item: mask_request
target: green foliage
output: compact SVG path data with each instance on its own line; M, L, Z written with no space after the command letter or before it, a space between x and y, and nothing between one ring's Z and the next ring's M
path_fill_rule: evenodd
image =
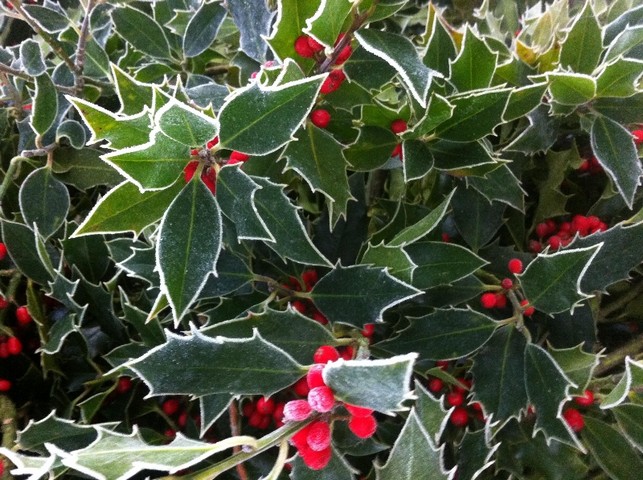
M403 0L174 0L166 2L16 2L0 4L0 406L3 422L3 471L32 478L208 478L433 480L438 479L638 479L641 470L642 418L643 207L641 153L643 145L642 37L643 9L631 0L443 2L449 7ZM285 402L306 399L319 410L305 420L281 422ZM313 439L310 432L328 425L329 435Z

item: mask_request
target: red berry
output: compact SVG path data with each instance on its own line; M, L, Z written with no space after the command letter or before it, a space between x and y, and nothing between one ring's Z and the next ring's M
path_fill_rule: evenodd
M551 249L556 250L558 250L561 246L562 245L562 241L561 237L557 235L553 235L548 239L548 243Z
M455 380L457 380L457 384L453 386L454 391L457 391L463 393L463 394L471 389L472 385L472 384L471 380L461 377L460 377Z
M335 69L330 72L328 76L323 83L320 90L321 94L328 94L338 89L346 78L345 73L340 69Z
M507 297L502 293L497 293L496 296L496 303L495 308L497 308L501 309L506 307L507 303Z
M391 154L391 157L400 157L400 159L401 159L403 155L402 144L397 144L394 148Z
M526 299L520 301L520 304L523 308L523 315L528 317L532 316L535 312L535 308L532 306L527 307L528 304L529 306L529 301Z
M582 215L576 215L572 218L571 225L571 229L572 233L578 233L582 237L587 235L589 231L589 223L588 218Z
M523 270L523 264L521 260L517 258L512 258L508 263L508 269L511 273L516 274L520 274Z
M15 315L17 322L20 326L25 326L31 323L33 319L32 318L26 306L21 306L16 309Z
M9 306L9 302L3 297L0 297L0 310L4 310L5 309Z
M408 126L406 121L402 119L396 119L391 123L390 128L391 131L396 134L400 134L408 129Z
M299 396L302 397L308 396L307 395L310 389L307 382L307 377L304 377L300 379L294 384L292 388L294 393Z
M551 233L552 233L550 226L546 222L542 222L542 223L537 224L535 228L535 231L538 237L541 238L545 237Z
M169 416L171 416L175 414L179 409L180 408L180 404L179 400L174 398L170 398L170 399L165 400L162 405L162 409L165 414Z
M326 385L323 379L322 373L325 367L325 364L316 364L311 367L307 373L306 378L309 389L313 389L313 388L322 386L326 386Z
M311 112L310 117L312 123L316 126L323 129L327 127L330 122L331 118L330 114L327 110L323 109L316 109Z
M317 386L319 387L312 388L309 393L307 399L312 409L322 413L330 411L334 407L335 401L334 395L331 389L326 386Z
M274 419L276 423L280 422L283 420L284 414L285 402L281 402L277 403L272 414L273 418Z
M309 449L307 442L307 438L309 425L307 425L301 429L294 434L288 441L299 450L305 449Z
M1 344L0 342L0 358L2 359L7 358L10 356L10 352L9 354L7 346L6 342L2 342Z
M447 360L439 360L435 362L435 366L441 369L442 370L447 370L450 366L450 362Z
M464 427L468 424L469 418L467 409L463 407L456 407L452 412L449 419L450 422L457 427Z
M312 410L311 405L305 400L293 400L286 403L283 410L283 417L284 421L298 421L305 420L311 414Z
M344 406L351 415L355 417L365 417L371 415L374 410L366 407L357 406L345 403L344 402Z
M634 138L634 142L638 148L642 143L643 145L643 130L639 129L638 129L631 132Z
M436 393L440 392L443 388L444 387L444 383L441 379L437 378L431 378L428 383L428 388L430 392Z
M377 428L377 421L373 415L369 415L361 417L356 416L352 416L348 424L349 429L358 437L364 439L369 438L373 436Z
M311 450L320 451L327 449L330 445L331 441L331 431L330 426L327 422L320 420L311 423L308 427L306 441Z
M183 411L179 416L177 420L177 424L180 428L184 428L187 424L188 415L187 411Z
M309 448L299 449L299 453L307 467L313 470L320 470L324 468L329 462L332 456L332 449L329 445L329 447L321 451L316 451Z
M364 327L361 332L363 336L369 338L373 336L375 331L375 324L371 323L369 323L364 325Z
M316 284L319 279L319 275L315 269L310 269L304 271L301 276L302 280L306 286L307 290L311 290L314 285Z
M344 47L337 56L337 57L335 61L335 65L340 65L344 63L352 55L353 51L351 45L349 44Z
M495 294L491 292L487 292L482 295L480 300L483 307L483 308L487 309L491 309L495 307L497 302Z
M260 428L263 422L264 416L259 412L255 410L251 415L248 420L248 425L254 428Z
M501 285L503 289L508 290L512 289L513 285L513 281L512 280L508 278L504 278L501 282Z
M16 337L11 336L13 337L9 337L6 343L7 347L7 350L10 355L18 355L22 352L23 348L21 341Z
M339 359L340 355L338 351L333 347L329 345L325 345L318 348L313 355L313 359L314 363L319 364L325 364L329 362L333 362Z
M255 403L251 401L247 401L243 403L242 410L242 415L245 417L249 417L254 413L255 409Z
M166 437L169 439L173 439L176 435L176 431L170 428L169 428L165 430L164 435Z
M316 53L321 51L324 50L324 46L315 39L312 37L308 36L307 39L308 44L311 50Z
M443 232L441 235L441 240L445 243L449 243L451 239L449 234Z
M117 384L115 389L117 393L122 394L127 393L132 387L132 382L131 378L127 377L119 377Z
M258 429L264 430L268 428L270 426L272 419L271 415L265 415L263 416L262 416L257 426Z
M585 390L583 394L584 395L574 397L574 400L576 404L582 407L587 407L591 406L594 402L594 394L592 390Z
M584 159L582 163L580 165L577 170L582 173L589 171L591 166L590 161L586 159Z
M291 305L294 310L302 314L305 314L307 310L307 306L304 302L299 300L294 300Z
M344 347L340 354L342 359L347 360L352 360L354 356L355 352L354 348L351 345Z
M308 58L312 58L316 52L311 48L309 41L309 37L305 35L301 35L296 39L294 44L294 48L297 54L303 57Z
M539 241L535 240L530 240L529 243L529 250L534 253L540 253L542 250L542 245Z
M260 413L264 415L271 415L275 408L275 403L273 399L264 397L260 397L256 403L256 410Z
M7 248L5 244L1 242L0 243L0 261L2 261L6 256L7 252Z
M566 422L574 432L580 432L584 427L584 420L580 412L574 408L567 408L563 413L563 417Z
M4 379L0 378L0 392L6 392L10 390L12 386L12 385L11 381Z
M324 325L328 324L328 320L324 315L317 311L312 314L313 321L314 320L323 325Z
M453 406L457 407L461 406L464 402L464 395L462 392L456 391L452 391L448 393L447 393L445 397L446 402L448 406Z

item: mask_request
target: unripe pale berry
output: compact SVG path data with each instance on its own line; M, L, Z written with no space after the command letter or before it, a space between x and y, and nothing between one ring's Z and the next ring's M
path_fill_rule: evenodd
M332 410L335 404L334 394L330 388L326 386L321 386L310 389L307 399L312 409L318 412L323 413Z
M325 421L319 420L311 423L308 428L306 440L309 447L315 451L321 451L326 449L330 446L331 440L331 432L330 425Z
M31 323L33 319L32 318L26 306L19 306L16 310L15 314L17 322L20 326L25 326Z
M356 416L352 416L349 421L348 426L352 433L358 437L364 439L369 438L374 435L377 429L377 421L373 415L370 415L361 417Z
M497 302L495 294L491 292L487 292L483 294L482 295L480 300L483 307L483 308L487 309L491 309L495 307Z
M329 362L333 362L339 359L340 355L338 351L333 347L329 345L325 345L318 348L313 355L313 359L314 363L319 364L325 364Z
M331 118L330 114L327 110L323 109L316 109L311 112L310 117L312 123L316 126L323 129L327 127L330 122Z
M298 421L305 420L312 413L312 409L308 401L304 400L293 400L288 402L284 405L283 412L283 417L284 421Z
M508 263L508 269L511 273L515 274L519 274L522 273L523 269L523 264L521 260L517 258L512 258Z
M574 432L580 432L584 427L584 420L580 412L573 408L567 408L563 413L563 417L567 423Z

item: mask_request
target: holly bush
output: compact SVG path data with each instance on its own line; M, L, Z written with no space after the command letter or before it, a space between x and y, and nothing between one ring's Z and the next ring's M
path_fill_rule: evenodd
M638 479L643 468L643 335L643 201L639 153L643 140L643 7L633 0L437 2L394 0L310 0L12 1L2 4L0 63L1 242L0 247L0 404L4 477L124 479L128 478L351 479Z

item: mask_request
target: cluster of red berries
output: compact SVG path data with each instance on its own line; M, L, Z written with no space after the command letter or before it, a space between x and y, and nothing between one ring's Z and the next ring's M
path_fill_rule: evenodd
M185 428L189 418L189 414L186 407L182 403L180 399L175 397L171 397L164 400L161 405L161 409L166 416L175 418L176 426L180 429ZM172 428L167 428L164 433L164 436L169 439L173 439L176 435L176 431ZM198 415L193 418L194 422L198 424L200 422L200 418Z
M340 358L340 352L332 346L326 345L319 348L314 355L315 364L310 368L305 378L308 388L307 399L293 400L286 403L283 409L283 418L285 422L306 420L315 412L322 414L327 414L335 409L340 403L336 401L334 394L331 388L327 386L323 378L323 372L328 363L336 361ZM299 454L306 465L313 470L323 469L328 463L332 455L331 443L332 431L332 422L328 415L323 415L300 430L290 439L292 445L297 449ZM374 435L377 428L377 422L372 409L343 403L343 407L349 413L348 428L358 437L364 439L369 438Z
M571 407L566 408L563 412L563 417L567 423L574 432L580 432L584 427L585 423L582 414L577 408L585 409L594 405L594 400L595 400L593 391L589 390L585 390L583 395L573 397L573 401L578 408Z
M397 119L392 122L390 126L390 130L397 135L398 135L404 132L408 129L408 125L406 121L402 119ZM391 154L392 157L399 157L401 161L403 158L402 144L398 143L395 147Z
M504 278L501 282L502 291L497 293L489 292L483 293L480 299L482 307L486 309L491 309L495 308L502 309L506 307L508 302L506 296L507 292L514 289L514 283L512 279L508 278ZM509 260L507 267L510 273L517 275L523 272L523 264L521 260L517 258L513 258ZM535 308L529 305L529 301L526 299L521 299L520 303L523 315L529 317L535 313Z
M535 253L541 252L545 244L549 246L552 250L557 250L568 245L576 235L582 237L596 233L606 231L608 227L606 223L596 216L586 216L578 214L572 217L571 221L564 221L559 224L552 219L549 219L536 225L535 233L539 240L531 240L529 246L530 250Z
M588 158L585 158L577 170L580 173L599 174L604 172L604 170L594 155L593 155Z
M258 399L245 402L242 407L242 412L243 416L248 418L248 426L262 430L267 430L273 423L276 428L283 426L283 418L285 402L277 402L273 399L269 397L259 397Z
M310 291L319 280L319 276L316 270L310 269L302 273L301 278L289 277L287 284L282 285L285 291ZM298 299L291 302L292 308L302 314L308 316L314 320L324 325L328 324L328 319L316 308L312 302L306 299Z
M306 58L314 58L319 64L326 60L325 49L323 45L318 42L312 37L305 35L301 35L294 41L294 49L299 56ZM330 71L328 76L322 85L320 91L323 95L331 93L339 88L346 78L345 74L341 68L335 68ZM334 59L333 66L341 66L352 54L352 48L349 42L337 52L337 47L332 54ZM345 43L343 40L346 34L340 34L335 43L335 47Z
M449 422L456 427L463 428L467 426L472 418L475 418L482 422L486 422L482 409L482 405L478 402L466 404L466 399L472 387L472 381L463 377L456 378L457 384L447 386L443 380L437 377L429 377L427 384L428 390L437 396L443 396L443 401L446 408L453 408L449 418ZM450 362L444 360L436 361L436 366L443 370L448 370L450 366Z

